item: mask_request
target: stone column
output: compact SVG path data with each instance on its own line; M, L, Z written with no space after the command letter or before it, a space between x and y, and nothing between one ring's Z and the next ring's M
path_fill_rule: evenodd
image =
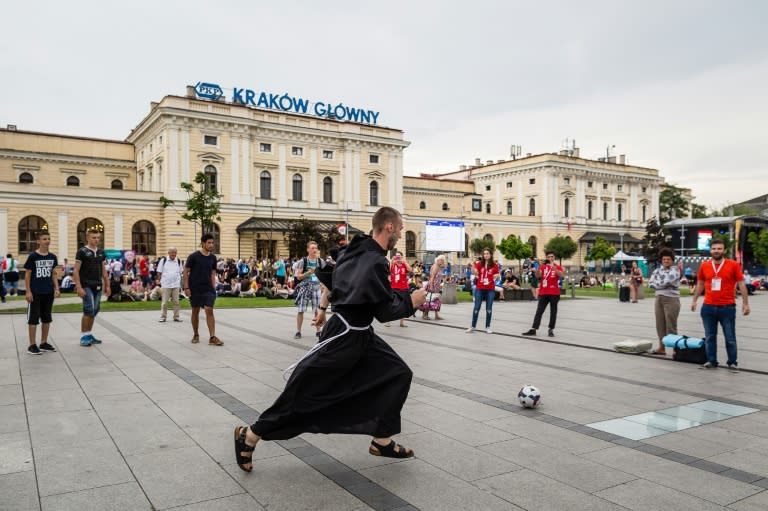
M230 140L230 197L228 201L230 203L240 203L241 184L240 181L240 165L239 142L236 134L232 133ZM223 174L220 169L220 174L219 179L223 181L221 174Z
M173 127L168 129L167 133L168 141L168 175L168 191L175 191L180 189L179 184L179 132L177 128Z
M286 148L285 144L279 144L278 147L279 164L278 171L278 193L277 197L278 201L278 206L283 207L287 207L287 180L286 157Z
M57 211L58 231L57 237L58 247L57 256L62 263L64 258L71 259L68 254L69 241L68 240L69 227L68 222L68 211ZM5 223L5 222L0 221L0 230ZM3 215L0 212L0 217ZM4 240L5 236L1 238Z
M0 208L0 255L4 256L9 252L8 247L8 208Z
M318 150L317 146L310 146L309 151L309 208L318 208L318 185Z
M191 175L190 166L190 138L189 129L185 128L182 131L182 149L181 159L182 163L181 176L181 180L188 183L191 182L190 175Z
M249 135L241 136L241 163L242 185L241 194L247 197L244 203L251 204L254 194L251 185L251 176L253 169L250 159L250 152L251 138Z
M123 214L118 212L113 214L114 229L114 247L118 249L124 248L123 235ZM105 245L108 246L107 244L105 239Z

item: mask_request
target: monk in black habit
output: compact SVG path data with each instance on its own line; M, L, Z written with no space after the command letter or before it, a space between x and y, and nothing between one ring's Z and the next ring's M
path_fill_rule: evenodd
M234 439L237 464L243 471L251 472L253 450L259 440L284 440L306 433L368 434L373 437L369 450L372 455L400 458L413 457L413 450L396 443L391 437L401 431L400 412L407 397L412 377L411 370L392 348L373 331L372 323L374 318L383 323L409 317L426 299L426 291L418 290L411 294L394 292L390 287L387 251L394 249L403 229L402 217L395 209L384 207L376 212L372 220L372 236L356 236L339 254L335 268L317 276L329 291L323 294L320 308L312 323L324 326L318 344L297 364L282 393L271 407L264 411L253 425L235 427ZM325 325L325 312L330 299L334 314Z

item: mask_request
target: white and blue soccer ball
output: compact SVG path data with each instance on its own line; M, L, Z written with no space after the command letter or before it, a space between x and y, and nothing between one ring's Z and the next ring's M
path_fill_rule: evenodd
M526 408L533 408L537 407L540 403L541 399L541 391L532 385L528 384L521 388L518 394L518 398L522 406Z

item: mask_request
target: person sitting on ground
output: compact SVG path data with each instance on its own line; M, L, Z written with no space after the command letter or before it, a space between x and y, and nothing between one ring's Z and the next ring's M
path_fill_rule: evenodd
M75 284L71 274L72 273L68 273L63 279L59 290L63 293L66 292L74 292L75 288Z
M518 278L513 274L511 270L506 270L505 273L502 286L504 290L516 290L521 289L520 283Z

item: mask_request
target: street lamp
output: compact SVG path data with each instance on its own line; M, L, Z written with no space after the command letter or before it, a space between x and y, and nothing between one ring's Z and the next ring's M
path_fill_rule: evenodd
M619 234L620 238L620 248L621 258L620 262L621 266L622 274L624 273L624 266L623 259L624 255L623 246L623 238L625 234L624 232L620 232Z

